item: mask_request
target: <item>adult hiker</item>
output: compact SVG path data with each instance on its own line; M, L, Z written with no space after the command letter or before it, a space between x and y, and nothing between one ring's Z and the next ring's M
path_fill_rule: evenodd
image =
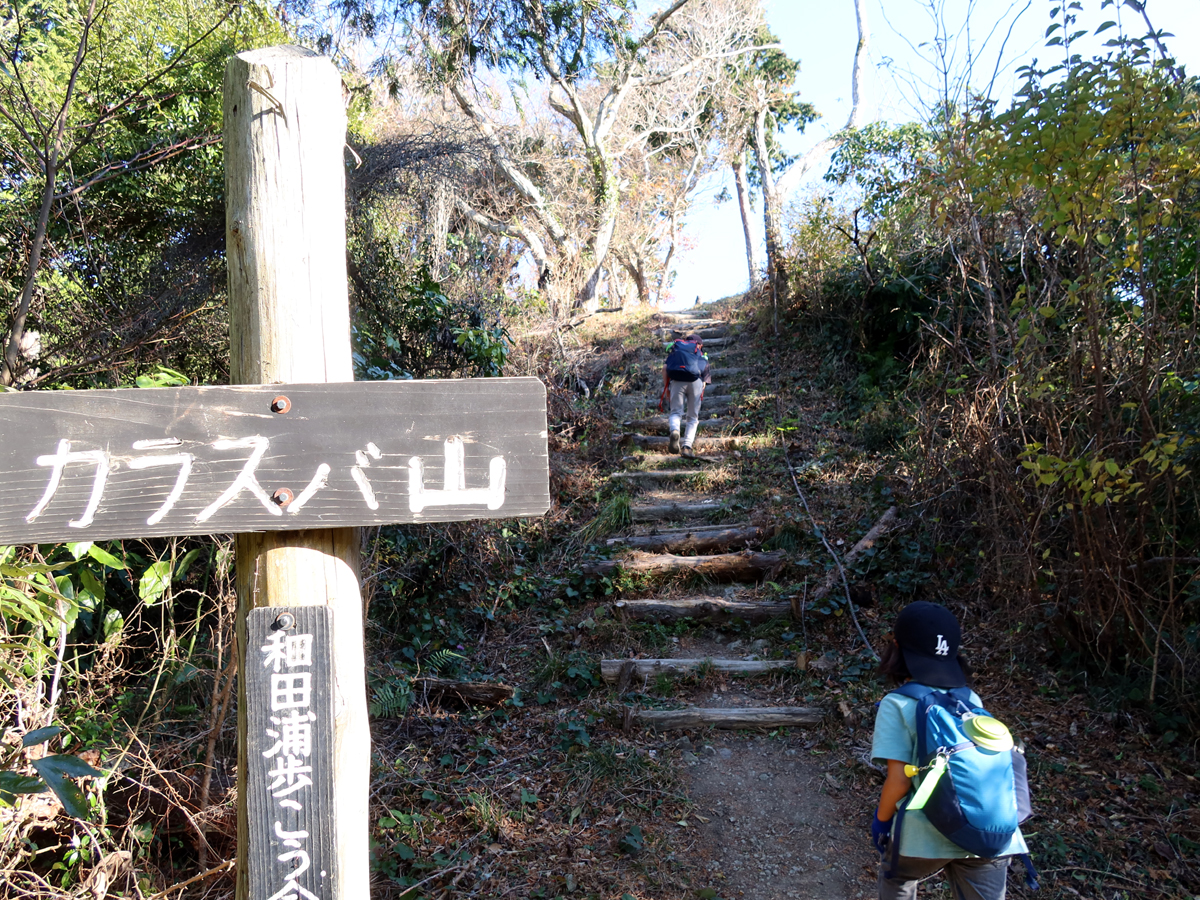
M899 686L879 702L871 755L888 769L871 829L872 840L881 857L878 886L880 900L916 900L918 882L941 870L959 900L1004 900L1009 857L1021 856L1032 888L1037 884L1019 824L1030 812L1024 758L1006 727L982 709L980 699L970 687L970 667L959 653L961 631L954 614L939 604L920 601L907 605L897 617L892 638L882 656L879 671Z
M704 386L712 381L707 356L703 353L701 340L697 334L690 334L684 338L673 342L663 367L664 378L663 399L669 395L669 451L688 457L695 456L692 448L695 440ZM681 445L681 420L684 427ZM662 409L662 397L658 408Z

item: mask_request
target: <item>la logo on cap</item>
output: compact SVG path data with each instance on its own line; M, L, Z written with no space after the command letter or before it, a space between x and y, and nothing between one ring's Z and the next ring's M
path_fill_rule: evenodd
M939 634L937 637L937 642L935 650L935 655L949 656L949 646L943 635Z

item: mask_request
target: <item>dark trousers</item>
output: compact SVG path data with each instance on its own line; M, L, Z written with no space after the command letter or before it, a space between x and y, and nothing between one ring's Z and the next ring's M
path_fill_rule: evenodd
M985 859L980 858L930 859L901 856L891 878L886 877L890 860L881 862L878 881L880 900L916 900L918 882L943 869L945 878L950 882L957 900L1004 900L1006 892L1006 880L1009 858Z

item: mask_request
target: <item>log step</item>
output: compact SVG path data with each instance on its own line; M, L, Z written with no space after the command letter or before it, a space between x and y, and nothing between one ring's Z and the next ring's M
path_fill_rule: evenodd
M706 396L701 405L701 415L721 414L727 412L735 403L731 396L727 394L711 398ZM622 399L614 403L614 407L620 410L648 409L652 410L657 409L658 399L656 395L652 401L644 399L632 398L628 400ZM668 406L664 402L664 409ZM701 424L706 420L701 419Z
M743 368L731 367L711 367L710 372L711 378L723 378L739 376L743 375L747 371Z
M680 323L680 328L689 328L693 330L701 328L716 327L729 324L723 320L708 316L686 313L660 314L668 322Z
M706 451L712 449L732 450L746 445L753 439L749 436L715 436L698 434L693 448L699 451ZM636 433L626 433L619 438L620 445L632 444L640 448L662 450L667 447L669 438L665 436L640 434Z
M670 519L699 517L725 509L725 502L719 498L707 498L685 499L681 498L630 504L631 521L636 522L647 522Z
M615 472L608 476L610 480L625 481L658 482L683 479L704 474L708 471L704 469L664 469L662 470ZM674 457L680 459L685 457Z
M640 432L649 431L667 434L668 426L668 415L658 415L647 418L634 420L623 423L623 427L636 429ZM712 419L701 419L698 424L701 428L717 430L733 425L734 420L730 418L714 418Z
M702 659L601 659L601 673L603 680L609 683L617 683L622 677L622 670L628 667L631 677L646 679L662 674L674 674L695 672L703 667L709 668L713 671L734 674L760 674L798 668L796 660L751 660L706 658Z
M693 323L690 327L686 327L682 324L660 326L654 330L656 334L665 338L680 338L694 332L698 334L705 343L711 339L721 338L727 336L729 331L729 324L708 320L712 324L705 324L699 327Z
M728 459L729 453L719 452L708 452L703 456L696 456L691 458L683 457L677 454L663 453L649 453L623 456L620 461L622 465L627 467L638 466L668 466L676 463L691 464L695 462L716 463Z
M792 727L820 724L826 715L822 708L796 707L769 707L765 708L692 708L676 710L637 710L632 713L632 719L636 723L660 730L705 727L722 728L726 729Z
M685 530L669 531L653 534L634 535L610 538L606 541L609 546L619 546L646 552L699 553L726 550L732 547L747 547L761 541L765 530L756 526L740 524L699 527Z
M713 581L760 581L771 577L787 563L784 551L760 552L747 550L733 553L687 556L634 552L627 557L583 563L582 568L584 574L611 577L619 571L649 575L669 575L683 573L694 573Z
M717 597L692 597L690 598L666 599L655 598L617 601L614 605L615 612L627 618L638 621L672 622L688 618L723 623L738 618L754 623L790 616L792 612L790 602L752 602L729 600Z

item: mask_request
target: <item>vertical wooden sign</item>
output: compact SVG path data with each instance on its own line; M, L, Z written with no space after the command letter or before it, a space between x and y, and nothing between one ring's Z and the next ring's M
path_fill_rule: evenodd
M230 308L231 378L237 384L349 382L353 380L346 267L344 172L345 115L340 77L330 60L299 47L271 47L240 54L227 62L223 92L228 283ZM320 900L365 900L370 896L368 811L370 746L365 683L362 610L359 579L359 532L351 527L240 534L236 544L239 673L247 672L246 613L257 607L323 606L331 609L332 682L335 714L332 757L333 801L325 813L333 826L337 874L334 893L319 893ZM237 900L268 900L273 894L251 895L246 862L250 854L248 807L240 798ZM239 679L239 798L246 797L248 706L244 677Z
M337 864L333 816L334 798L332 611L323 607L252 609L246 619L247 647L243 677L248 707L246 802L249 812L248 882L252 898L337 896Z

